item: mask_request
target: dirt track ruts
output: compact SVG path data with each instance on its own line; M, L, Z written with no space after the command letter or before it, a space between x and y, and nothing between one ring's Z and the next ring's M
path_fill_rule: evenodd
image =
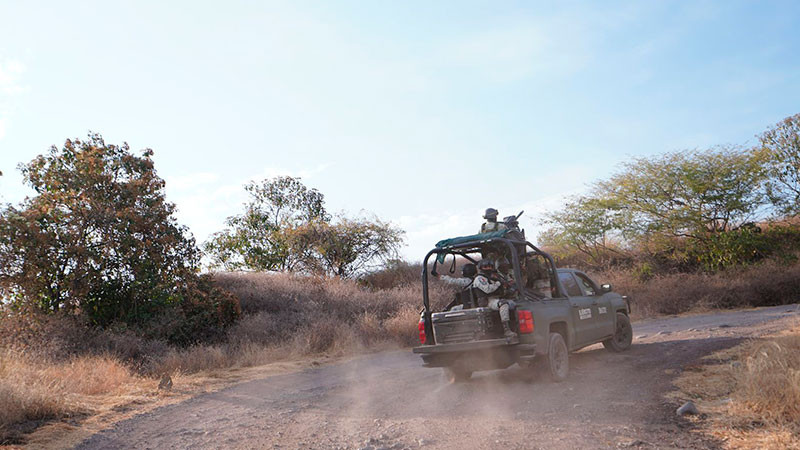
M571 373L566 382L553 383L543 377L531 381L526 371L515 366L506 370L477 373L469 383L446 384L439 370L422 368L421 360L408 350L375 354L327 366L250 381L137 416L89 438L77 447L81 449L120 448L385 448L621 448L715 448L720 443L693 431L691 423L674 415L678 403L665 397L681 368L714 351L732 346L749 337L755 337L788 326L800 317L797 305L659 319L634 323L634 344L630 351L615 355L596 345L570 355Z

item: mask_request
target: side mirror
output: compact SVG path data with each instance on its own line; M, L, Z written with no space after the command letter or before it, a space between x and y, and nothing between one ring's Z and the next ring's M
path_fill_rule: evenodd
M601 291L605 293L611 292L613 288L611 284L606 283L601 285Z

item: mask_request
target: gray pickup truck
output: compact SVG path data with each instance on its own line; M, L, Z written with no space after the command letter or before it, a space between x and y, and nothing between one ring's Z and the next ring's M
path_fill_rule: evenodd
M547 370L554 381L561 381L567 377L569 369L569 352L600 342L611 352L627 351L632 341L632 330L629 318L630 306L626 298L613 292L609 284L598 285L584 273L573 269L556 269L552 257L529 242L518 232L506 230L440 241L425 257L423 268L431 267L428 260L433 256L433 273L451 257L450 270L454 274L456 265L488 258L505 261L505 289L497 295L512 301L511 326L518 336L504 339L499 313L486 305L486 300L476 295L474 286L460 289L450 303L434 311L429 297L428 272L424 268L422 275L424 308L419 325L420 345L412 351L421 356L425 367L442 367L450 382L468 380L474 371L506 368L516 363L523 367L532 369L539 367Z

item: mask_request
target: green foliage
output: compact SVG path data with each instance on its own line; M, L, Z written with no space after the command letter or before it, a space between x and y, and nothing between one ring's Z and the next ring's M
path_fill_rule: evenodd
M279 177L245 186L251 197L243 214L228 218L226 229L213 235L204 247L212 259L212 266L233 270L243 269L261 271L302 271L312 273L321 273L343 277L352 277L394 257L403 241L403 232L376 218L349 219L341 216L333 223L324 206L324 196L316 190L307 188L299 178Z
M728 230L753 220L767 203L762 186L766 178L762 156L749 151L735 148L720 147L702 151L677 152L649 158L634 158L631 162L623 163L621 171L609 179L596 185L593 195L604 202L610 209L618 213L615 224L626 238L635 240L650 234L662 234L700 239L704 233Z
M561 258L574 259L565 254L571 248L575 249L588 258L587 262L594 267L603 267L616 258L627 257L626 253L620 244L620 240L616 238L618 234L617 218L615 212L604 199L584 196L571 199L561 210L547 213L542 223L550 227L538 236L539 244L550 249L559 249Z
M711 234L703 241L698 242L691 248L689 255L705 270L710 272L727 269L736 266L751 263L762 259L772 250L770 246L771 242L768 235L761 233L759 229L751 227Z
M786 242L772 229L764 233L751 224L770 215L776 191L776 158L793 165L786 149L793 142L788 121L778 134L774 129L765 134L765 141L782 143L775 146L785 149L780 158L777 151L749 150L727 147L718 147L703 151L683 151L652 157L636 158L622 165L621 170L610 178L595 184L588 195L571 200L562 209L548 214L543 222L550 227L539 237L541 244L556 250L556 257L574 259L568 249L576 249L583 254L582 265L596 268L636 259L641 273L636 276L642 280L663 271L719 270L756 261L782 252L776 242ZM784 206L790 202L784 197Z
M309 249L304 258L305 266L314 272L320 272L341 277L350 278L365 271L385 264L398 256L398 251L403 242L403 232L387 223L376 218L349 219L341 217L337 223L316 222L292 230L293 242L302 244L292 248Z
M294 270L300 262L305 260L302 249L292 248L291 237L286 231L314 222L326 223L329 218L324 206L324 195L314 189L309 189L297 178L287 176L262 181L260 184L253 182L245 186L251 200L244 205L245 213L227 218L227 228L220 232L214 233L204 246L205 251L211 256L213 266L233 270L247 269L263 271L274 270Z
M199 255L193 240L174 219L174 205L166 202L163 191L164 183L157 175L151 158L153 151L145 150L140 157L130 153L127 144L120 146L106 144L100 135L93 134L85 141L68 139L61 150L53 146L49 152L20 167L25 181L37 193L17 207L7 206L0 213L0 295L12 299L18 306L32 306L43 311L82 311L95 324L106 325L116 322L143 324L171 309L181 309L196 314L191 305L200 297L211 295L213 304L228 301L199 282L196 273ZM220 312L219 321L229 323L226 313Z
M770 178L767 184L767 192L773 203L781 213L789 215L800 213L800 114L796 114L785 119L768 130L759 137L762 145L761 151L768 162L768 167Z

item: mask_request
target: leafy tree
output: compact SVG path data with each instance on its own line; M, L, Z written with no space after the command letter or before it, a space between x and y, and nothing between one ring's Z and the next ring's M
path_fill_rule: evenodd
M769 129L760 136L761 150L769 163L768 167L770 178L767 184L767 192L770 199L782 214L794 215L800 213L800 113L787 118Z
M614 257L627 257L620 244L617 219L608 202L598 198L586 196L571 199L562 209L545 214L542 224L550 227L538 236L539 244L552 249L559 248L563 253L566 248L573 248L582 253L595 266L605 266Z
M246 269L255 270L293 270L304 259L303 252L298 252L291 248L287 231L312 222L325 223L330 220L324 206L324 196L318 190L307 188L299 178L286 176L265 180L260 183L252 182L244 186L250 197L243 214L229 217L226 221L227 228L220 232L214 233L204 247L212 259L212 265L230 270Z
M107 144L99 134L91 134L87 140L67 140L62 148L51 147L49 152L20 167L25 181L37 193L16 207L8 205L0 211L0 296L12 299L16 305L29 305L43 311L80 310L86 313L94 323L102 325L117 321L142 324L169 309L181 308L180 318L196 315L203 307L222 324L230 323L236 316L235 299L215 291L199 280L196 273L199 255L193 240L173 217L175 206L164 199L164 181L157 176L149 148L139 156L132 155L127 144L119 146Z
M204 247L212 259L212 265L230 270L245 269L249 270L300 271L350 277L383 263L395 256L402 241L403 232L376 218L349 219L341 216L333 223L324 206L324 195L317 190L307 188L298 177L280 177L256 183L249 183L246 187L251 199L245 204L245 213L227 218L227 228L213 235Z
M765 153L725 147L702 151L690 151L670 153L654 157L639 157L623 164L621 170L610 178L595 184L589 194L569 202L560 210L548 214L543 222L551 227L540 237L544 245L563 249L569 246L587 255L591 264L597 266L632 253L621 249L634 249L657 266L665 263L683 269L701 266L710 270L740 262L750 261L761 253L753 247L759 240L749 232L734 232L766 215L769 204L764 187L767 177ZM699 255L708 254L708 259Z
M334 224L323 222L313 222L292 231L294 248L310 250L303 259L306 267L312 272L323 272L334 276L351 277L387 263L397 258L399 249L403 242L403 232L387 223L375 218L349 219L342 217Z
M595 186L594 195L618 213L617 223L625 238L632 239L654 233L698 239L703 239L705 233L722 231L734 228L753 220L763 213L767 203L762 186L766 178L762 156L746 150L722 147L703 151L678 152L650 158L637 158L622 164L622 171Z

